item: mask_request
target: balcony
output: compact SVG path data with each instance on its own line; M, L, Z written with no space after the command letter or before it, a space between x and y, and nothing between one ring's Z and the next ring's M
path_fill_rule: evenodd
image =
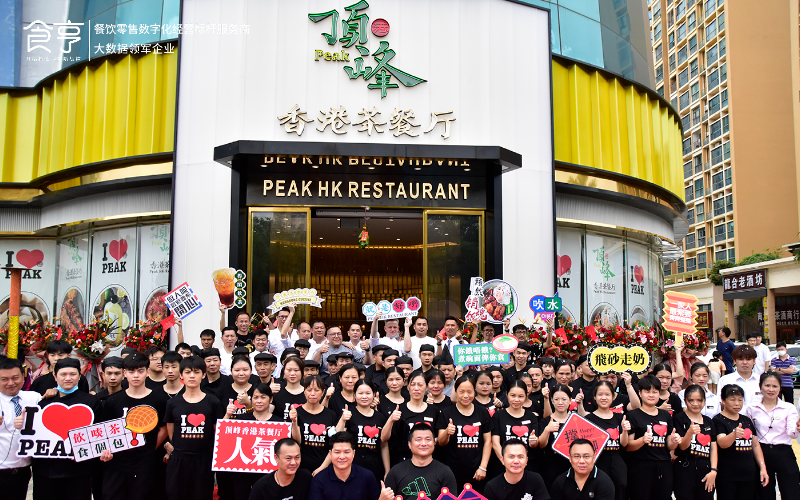
M664 285L666 286L681 283L695 281L704 279L708 279L709 269L700 269L702 270L690 271L684 272L669 276L664 278Z

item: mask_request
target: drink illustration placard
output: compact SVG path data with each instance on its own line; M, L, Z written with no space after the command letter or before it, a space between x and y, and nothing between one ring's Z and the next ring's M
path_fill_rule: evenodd
M219 296L220 303L227 308L235 306L241 309L246 305L246 286L245 279L246 275L244 271L231 268L224 268L212 271L212 278L214 282L215 288Z

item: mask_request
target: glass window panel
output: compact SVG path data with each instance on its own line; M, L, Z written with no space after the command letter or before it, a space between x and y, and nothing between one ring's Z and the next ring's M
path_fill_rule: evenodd
M694 209L691 209L687 211L687 219L689 224L692 225L695 223L695 214Z
M720 96L718 95L716 96L715 96L709 100L709 114L713 114L720 110Z
M683 23L678 26L676 31L677 35L677 43L679 43L686 37L687 33L686 27L686 23Z
M716 191L718 189L724 188L724 184L723 173L721 172L718 173L713 175L712 178L712 190Z
M559 0L558 3L562 8L566 8L583 15L595 21L600 21L600 17L599 0Z
M706 267L706 255L705 251L697 255L698 263L698 269L705 269Z
M690 96L689 91L685 91L680 97L680 109L682 110L687 107L690 103Z
M699 197L703 195L703 191L704 183L702 178L695 180L694 186L694 190L697 197Z
M728 104L728 93L727 89L721 91L720 95L721 101L721 108L725 108Z
M716 36L717 32L717 25L716 20L714 20L706 26L706 42L710 41L711 40Z
M685 201L691 201L693 198L693 187L694 186L690 185L685 187Z
M713 200L713 205L714 215L715 217L721 215L725 213L725 202L724 198L719 198L715 200Z
M675 68L675 54L671 54L669 57L669 60L670 72L674 70Z
M709 74L708 79L708 89L710 90L718 86L719 84L719 74L718 70L716 70Z
M695 233L691 233L686 235L685 239L686 249L693 249L696 247L695 238Z
M719 16L717 20L718 26L718 31L721 32L725 29L725 14L723 11Z
M656 61L660 61L663 57L663 45L660 44L656 47L655 52L655 59Z
M732 181L732 170L733 169L729 168L724 171L725 180L725 184L726 186L731 185Z
M733 199L732 201L733 196L732 194L725 196L726 204L726 212L732 212L733 206Z
M727 223L727 238L730 239L734 238L734 223L735 222L731 221Z
M692 32L696 27L696 13L692 12L689 16L687 20L687 24L688 24L687 30L688 32Z
M674 32L673 32L669 34L669 48L670 50L674 48L675 46L675 36Z
M685 266L683 257L678 260L678 273L683 273L685 270Z
M728 260L733 263L735 263L735 249L733 248L729 249L728 250Z
M714 45L708 50L706 55L707 61L707 66L709 66L715 62L718 58L718 50L717 45Z
M721 251L716 252L715 257L715 261L722 261L727 260L727 250L723 250Z
M698 59L694 59L694 60L690 62L690 78L693 78L692 79L698 75Z
M162 25L162 6L163 0L130 0L132 1L118 4L116 11L116 24L131 24ZM149 33L144 34L140 33L131 35L129 31L124 34L119 33L115 34L114 44L127 44L129 45L158 42L161 38L161 29L156 32L151 29ZM177 38L177 36L173 36L169 38ZM94 39L91 43L95 44Z
M684 174L685 178L691 177L693 174L692 162L691 161L684 164Z
M681 87L689 83L689 69L687 68L680 72L678 77L679 87Z
M719 68L720 74L720 82L725 82L727 79L727 63L724 63L720 65L720 70Z
M697 35L691 37L688 43L689 49L690 54L694 54L697 50Z
M689 258L691 259L686 259L687 272L695 271L697 268L697 259L695 258Z
M729 141L723 144L723 160L727 160L730 159L730 141Z
M721 120L717 120L711 124L710 129L710 138L712 141L721 136L722 134L722 124Z
M696 102L699 98L700 91L699 82L697 82L690 87L691 97L691 102Z
M719 57L723 57L726 53L726 39L724 38L719 41L718 45L719 49Z
M561 36L561 54L600 67L604 67L603 49L600 23L561 7L559 9ZM597 5L597 2L585 2L590 3Z
M718 146L711 151L711 164L714 165L721 162L722 160L722 146Z
M659 83L664 80L663 79L663 65L661 65L656 68L656 82Z
M688 46L683 46L678 52L678 63L679 65L686 61L688 57Z

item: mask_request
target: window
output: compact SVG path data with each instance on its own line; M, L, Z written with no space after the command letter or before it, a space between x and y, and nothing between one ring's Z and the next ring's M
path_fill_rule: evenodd
M708 89L710 90L716 88L719 84L719 72L717 69L708 75Z
M695 216L694 209L690 209L687 213L687 220L689 224L689 225L693 225L695 222Z
M691 96L691 102L695 102L699 99L700 91L699 82L694 83L690 88Z
M724 187L723 171L713 175L712 178L712 191L715 191Z
M724 64L721 64L719 69L720 75L720 82L725 82L727 79L727 63L722 63Z
M714 227L714 241L719 242L724 241L726 238L726 228L725 224L721 224Z
M665 276L667 276L671 275L671 264L664 264L663 267L663 272Z
M689 69L687 68L680 72L678 76L679 88L684 86L684 85L688 84L689 80Z
M685 14L685 8L686 10L685 2L682 0L677 4L676 11L676 18L679 19Z
M733 206L733 199L732 201L733 195L731 194L726 196L726 212L732 212Z
M668 38L669 40L669 48L670 50L674 48L675 46L675 41L674 32L670 33Z
M662 32L661 27L661 22L658 22L655 27L653 36L655 41L657 41L661 39Z
M691 8L695 4L695 0L687 0L687 9Z
M718 138L722 135L722 120L717 120L711 124L710 129L710 137L711 141L712 141Z
M696 35L691 38L690 39L688 44L689 50L690 55L695 53L697 50L697 35Z
M733 239L734 237L734 223L735 222L731 221L727 223L727 238L729 239Z
M703 178L701 177L701 178L696 180L694 186L694 188L695 196L699 198L699 197L703 196ZM699 212L698 210L698 214L699 216Z
M690 62L690 77L691 79L695 78L698 74L698 59L696 58Z
M692 162L690 161L684 164L684 177L687 178L691 177L693 175Z
M663 46L660 44L656 47L655 52L655 59L656 61L660 61L662 59L663 55Z
M722 133L725 134L729 132L729 117L730 116L726 115L722 117Z
M697 247L704 247L706 243L706 239L705 228L701 228L696 231L697 237Z
M697 255L698 263L698 269L704 269L707 267L706 264L706 252L702 252Z
M677 97L673 97L670 101L670 105L671 104L673 108L677 109Z
M656 69L656 82L659 83L664 80L663 79L663 65L659 65Z
M677 39L677 43L679 43L685 38L687 34L686 23L681 23L677 28L676 33Z
M717 22L718 21L714 20L706 26L706 42L710 41L716 36L717 32Z
M694 173L696 174L702 172L702 155L698 155L693 158L694 164Z
M708 0L705 2L705 6L704 10L706 14L706 17L708 17L715 12L716 8L716 1L714 0Z
M693 187L694 186L690 185L685 187L685 201L691 201L693 198Z
M715 261L722 261L727 260L727 250L723 250L721 251L716 252L715 257Z
M716 95L718 96L715 96L709 100L709 113L713 115L714 114L718 111L720 110L720 95Z
M691 233L686 235L685 240L686 249L693 249L696 247L695 238L695 233Z
M722 154L722 146L718 146L711 151L711 164L712 166L723 161Z
M704 209L705 205L702 201L694 207L696 215L696 221L699 222L703 222L705 219Z
M689 129L691 126L690 114L688 112L686 115L681 118L681 121L684 131Z
M669 64L670 72L674 71L676 66L675 65L675 55L674 53L669 56Z
M682 94L681 94L679 98L680 106L680 110L682 110L687 107L690 103L690 96L689 91L687 91Z
M709 66L718 60L718 49L717 45L715 45L708 49L706 56L707 62L707 66Z
M696 13L692 12L689 16L687 20L687 32L691 33L696 27Z
M683 154L686 155L690 153L692 149L691 144L691 138L688 138L683 141Z
M724 198L720 196L720 198L713 200L713 209L714 217L716 217L724 214L725 212Z
M724 171L724 173L725 181L724 179L725 186L727 186L731 185L732 181L732 170L733 169L729 168Z
M681 257L678 261L678 267L677 265L678 271L678 273L683 273L684 271L684 259L682 258Z
M725 27L725 14L723 11L719 16L717 20L718 26L718 31L720 32L724 31Z
M664 92L664 87L662 86L657 89L657 93L658 93L660 97L664 98L665 97Z
M699 124L701 115L700 110L700 106L698 106L693 109L692 110L692 120L693 126L695 126Z
M728 248L728 260L733 263L735 263L735 250L734 248L730 248L729 250Z
M688 46L683 46L678 52L678 65L680 65L684 63L688 58Z
M728 93L727 89L721 91L720 96L721 99L720 108L723 109L728 106Z
M691 259L686 259L686 271L689 272L694 271L697 269L696 258L689 258Z
M660 1L656 1L654 5L654 10L652 16L654 17L652 17L654 21L658 19L660 17L661 13L661 8Z
M722 39L721 39L718 45L719 49L719 56L720 58L726 55L726 39L724 38Z
M723 160L727 160L730 159L730 141L729 141L723 144Z

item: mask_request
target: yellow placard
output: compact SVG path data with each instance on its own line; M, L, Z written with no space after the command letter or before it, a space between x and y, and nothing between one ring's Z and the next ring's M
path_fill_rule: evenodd
M613 372L620 373L624 372L639 373L643 373L649 368L651 359L649 351L639 344L635 344L628 346L602 344L598 344L589 351L588 358L590 368L598 374L603 374Z

